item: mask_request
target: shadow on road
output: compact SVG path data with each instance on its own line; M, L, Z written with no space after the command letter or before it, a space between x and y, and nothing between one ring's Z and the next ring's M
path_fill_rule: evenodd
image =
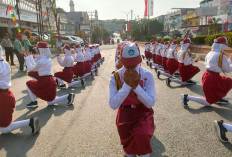
M167 157L165 154L164 156L161 154L165 152L165 148L163 144L162 145L161 141L159 141L154 135L151 140L151 144L153 152L151 155L151 157Z
M232 106L230 105L224 105L223 107L225 106L226 108L219 108L215 107L218 105L213 104L213 106L209 107L210 106L205 106L198 109L186 108L186 111L187 109L190 113L195 114L199 114L207 112L213 112L213 111L217 113L219 115L224 119L229 120L227 121L232 121L231 110L232 112Z
M18 133L14 134L13 133L4 135L5 134L1 134L0 137L0 142L1 140L0 146L0 150L3 149L7 152L7 157L18 156L22 157L26 156L27 152L34 146L39 135L30 135L31 131L29 127L26 127L21 129L22 133ZM39 117L40 120L40 124L41 128L46 125L48 121L52 116L52 115L57 116L59 116L66 112L68 110L74 110L74 106L63 106L59 105L61 106L49 106L32 114L30 114L32 110L28 110L27 112L17 119L14 121L17 121L31 118L32 117Z

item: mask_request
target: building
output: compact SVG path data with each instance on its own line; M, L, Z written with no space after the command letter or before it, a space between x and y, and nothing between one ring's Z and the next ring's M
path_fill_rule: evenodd
M181 10L177 9L177 10L170 12L165 15L164 16L164 35L174 35L176 32L177 31L181 28L182 24L181 15Z

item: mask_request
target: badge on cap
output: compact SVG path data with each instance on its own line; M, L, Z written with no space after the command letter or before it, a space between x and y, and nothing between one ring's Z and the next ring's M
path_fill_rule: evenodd
M135 52L133 49L130 49L128 52L129 55L132 56L136 53Z

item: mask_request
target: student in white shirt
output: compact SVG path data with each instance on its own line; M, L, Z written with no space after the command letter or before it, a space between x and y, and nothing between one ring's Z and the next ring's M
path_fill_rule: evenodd
M117 71L111 76L110 85L110 89L109 104L112 109L118 109L116 123L118 131L124 151L127 157L139 155L142 157L149 157L152 152L150 140L153 135L154 131L153 107L155 103L155 84L154 79L152 73L143 68L139 65L142 61L139 48L136 43L127 42L122 48L121 59L122 63L124 67Z
M221 104L226 104L230 103L227 100L223 99L232 88L232 79L228 77L219 75L222 72L231 73L232 71L232 54L229 60L223 52L227 47L228 49L227 43L228 45L226 37L220 37L215 40L211 50L207 55L205 59L205 64L206 70L203 75L202 78L202 85L205 98L190 96L187 95L189 94L182 94L181 97L182 103L186 108L188 105L187 101L193 101L206 106L210 106L214 103Z
M158 65L159 68L162 68L162 58L161 53L163 49L164 42L162 40L159 44L158 48L156 50L156 61ZM157 72L157 67L156 70Z
M81 45L76 45L75 48L76 55L74 52L73 56L74 58L74 62L76 62L76 63L73 67L73 69L74 75L81 78L83 75L84 77L85 71L85 58L81 47L79 46Z
M12 123L14 109L16 103L15 98L13 94L10 89L11 85L11 69L9 63L5 62L2 56L2 48L0 45L0 101L0 133L5 134L7 134L14 130L18 129L23 127L30 126L32 130L32 134L35 134L39 132L40 128L39 119L37 118L30 118L30 119L13 122Z
M38 107L37 100L36 102L37 97L48 102L48 105L53 105L56 103L65 99L69 100L68 101L67 105L71 105L72 104L74 100L75 94L72 93L56 98L56 83L53 78L52 75L51 68L52 66L50 57L51 55L50 49L48 48L48 44L45 42L39 42L38 47L38 51L41 56L41 58L36 64L32 56L24 53L26 63L28 71L32 71L36 72L37 71L39 73L31 73L33 74L28 76L35 78L37 80L31 80L26 82L28 92L31 99L31 103L27 104L28 109L29 108L34 108Z
M196 74L200 72L200 69L196 66L195 66L191 64L195 63L199 61L191 58L191 54L189 50L188 49L191 43L190 39L184 39L181 43L181 48L179 52L178 53L178 61L179 63L178 70L180 74L181 78L181 80L177 79L168 78L166 82L167 86L170 86L170 82L174 82L179 84L182 85L193 85L197 83L191 80Z

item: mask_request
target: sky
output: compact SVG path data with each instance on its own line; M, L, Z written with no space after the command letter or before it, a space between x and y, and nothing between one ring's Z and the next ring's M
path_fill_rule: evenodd
M100 20L115 19L126 19L127 17L125 12L129 13L132 9L133 11L133 19L136 17L142 18L144 16L144 12L145 8L144 0L73 0L75 4L75 11L92 11L96 10L98 11L98 15ZM171 11L171 8L192 8L199 7L199 4L201 0L154 0L154 13L153 17L166 14L166 13ZM70 11L69 2L71 0L57 0L57 7L62 7L65 11L69 12ZM129 18L131 18L131 14L129 14Z

